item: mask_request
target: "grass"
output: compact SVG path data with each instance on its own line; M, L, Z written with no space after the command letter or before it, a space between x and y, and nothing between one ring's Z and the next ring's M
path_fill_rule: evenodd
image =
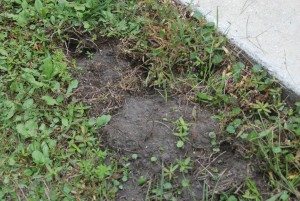
M88 22L84 20L101 8L96 1L89 1L85 3L74 3L51 1L5 1L1 3L2 12L0 17L1 23L1 43L0 47L1 53L1 78L0 107L2 112L0 116L1 126L0 190L0 198L8 200L49 200L90 199L99 198L112 199L119 186L111 177L123 171L123 167L114 160L103 146L100 139L95 136L95 129L102 127L109 122L111 116L103 116L96 118L88 118L86 114L88 107L76 101L72 94L73 90L78 86L78 81L72 79L70 72L74 67L73 63L69 61L59 46L68 36L70 30L83 27L81 33L88 32L89 23L93 24L93 20Z
M118 190L123 188L122 181L126 181L128 176L128 165L119 163L111 150L106 149L99 136L95 135L96 129L104 126L111 120L109 115L92 118L87 116L88 107L77 101L73 94L78 85L78 81L73 79L71 73L77 67L66 54L70 51L75 54L87 53L96 48L94 44L102 38L122 38L123 53L133 60L139 61L147 70L146 85L164 89L168 93L185 93L189 99L207 106L218 108L221 113L214 117L220 119L224 128L224 136L212 136L214 141L218 138L241 139L249 151L244 157L259 156L264 162L260 167L268 178L269 192L269 200L299 199L300 171L299 137L300 133L300 104L290 105L281 99L281 88L261 67L242 60L228 48L225 37L217 33L213 24L206 22L202 15L174 5L169 1L157 1L153 0L137 1L90 0L86 1L77 0L72 2L52 0L4 0L0 5L2 12L0 16L0 105L1 112L0 117L1 138L0 145L0 198L4 200L113 200ZM161 179L151 192L157 195L158 200L163 200L163 192L176 192L173 180L174 172L178 171L184 176L190 170L191 158L180 159L177 164L162 164ZM252 180L247 180L240 193L223 192L220 200L263 200L261 193ZM179 132L184 132L179 141L179 148L187 141L185 123L179 126ZM203 200L212 200L215 195L206 187L203 196ZM180 185L187 189L190 183L186 179ZM146 182L144 177L141 185Z

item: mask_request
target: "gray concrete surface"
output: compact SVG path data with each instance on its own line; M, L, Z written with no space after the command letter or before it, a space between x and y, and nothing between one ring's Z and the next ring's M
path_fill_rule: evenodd
M286 87L294 92L299 96L300 94L300 0L179 0L185 4L189 4L192 8L200 11L209 21L218 22L218 28L221 32L225 33L232 42L247 53L251 57L266 68Z

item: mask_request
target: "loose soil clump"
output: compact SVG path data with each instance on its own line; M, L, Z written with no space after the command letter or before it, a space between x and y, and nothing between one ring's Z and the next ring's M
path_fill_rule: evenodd
M91 106L90 116L98 116L105 113L113 115L111 122L99 132L107 147L116 151L120 156L119 161L124 161L125 157L130 164L130 175L124 185L124 189L119 191L116 200L136 200L155 199L157 195L153 190L159 188L163 168L169 168L171 164L177 164L181 160L190 157L192 162L189 164L192 168L183 176L177 172L172 179L173 188L164 190L165 199L175 196L181 200L200 200L204 191L204 184L216 193L220 193L239 186L247 177L255 177L256 169L251 169L251 162L243 157L239 148L225 141L220 146L220 152L213 152L209 132L213 132L220 136L220 126L218 121L212 118L214 111L210 109L202 107L198 104L190 102L183 96L175 95L166 101L161 95L152 89L143 87L142 80L142 73L139 68L130 66L130 62L118 56L118 43L114 41L110 44L102 44L99 51L95 53L92 59L80 58L77 61L82 70L74 74L80 82L76 95L79 100ZM174 134L176 127L175 123L181 116L189 126L189 139L182 148L178 148L176 144L178 139ZM190 181L190 188L182 188L181 183L184 177ZM146 177L148 182L144 185L140 186L137 179L141 176ZM137 159L132 159L132 154L137 154ZM155 162L151 161L151 157L158 158Z

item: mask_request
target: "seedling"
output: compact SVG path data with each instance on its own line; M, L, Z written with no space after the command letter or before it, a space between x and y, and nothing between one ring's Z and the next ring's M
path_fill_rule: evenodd
M238 118L239 119L236 119L227 125L226 130L227 132L231 134L235 134L240 125L242 125L243 121L242 120Z
M257 110L258 113L262 113L268 116L271 112L269 108L269 103L267 103L257 102L257 103L253 105L253 108Z
M180 172L183 173L188 173L188 171L192 169L192 168L190 164L191 159L189 156L188 158L181 160L178 161L179 169Z
M185 188L190 186L190 181L189 180L185 178L185 179L182 180L182 186L185 187Z
M93 59L94 53L87 51L86 54L89 60L90 59L91 61L92 57Z
M138 158L138 155L136 154L132 154L131 157L134 161L135 160Z
M211 140L211 145L213 146L213 150L212 148L213 152L216 152L214 153L219 152L220 152L220 149L218 147L214 147L217 145L216 136L215 132L209 132L208 135Z
M151 158L151 162L156 162L157 161L157 157L153 156Z
M138 185L142 186L143 185L146 183L147 179L145 176L140 176L138 179Z
M171 164L170 163L169 168L165 167L163 168L164 172L164 176L168 177L169 181L170 181L174 178L176 178L175 173L175 172L179 166L178 164L174 165L175 164Z
M188 132L189 128L188 124L184 121L182 117L180 117L176 122L176 132L173 134L178 137L179 137L179 139L176 144L178 148L182 148L183 147L185 142L188 141L188 137L187 137L189 133Z

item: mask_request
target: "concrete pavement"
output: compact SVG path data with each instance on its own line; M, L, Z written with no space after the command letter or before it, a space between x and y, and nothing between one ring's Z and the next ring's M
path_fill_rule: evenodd
M208 21L218 22L218 28L221 32L225 33L232 42L247 53L251 57L266 68L273 75L287 88L291 90L299 96L300 94L300 0L179 0L185 4L189 4L193 9L197 9L206 17Z

